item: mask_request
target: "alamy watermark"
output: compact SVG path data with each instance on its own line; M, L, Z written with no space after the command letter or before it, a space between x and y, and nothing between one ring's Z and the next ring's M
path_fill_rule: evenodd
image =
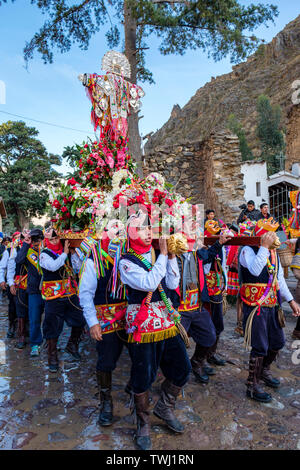
M6 364L6 346L4 341L2 340L0 340L0 365L2 365Z
M294 348L295 350L292 355L292 363L295 365L299 365L300 363L300 340L294 340L291 346L293 350Z
M0 105L2 104L6 104L6 86L4 81L0 80Z

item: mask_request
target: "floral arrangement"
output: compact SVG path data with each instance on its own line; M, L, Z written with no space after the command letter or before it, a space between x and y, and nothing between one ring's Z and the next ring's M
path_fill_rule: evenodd
M127 141L122 136L115 140L112 139L107 136L103 136L100 142L90 140L82 145L80 151L81 157L78 163L80 182L85 186L95 188L100 188L103 190L110 190L112 187L112 178L115 173L122 169L127 169L130 171L134 172L134 163L128 152Z

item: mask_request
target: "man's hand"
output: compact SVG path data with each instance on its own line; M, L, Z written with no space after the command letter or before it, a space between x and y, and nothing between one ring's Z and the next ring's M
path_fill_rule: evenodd
M11 294L15 296L16 294L16 287L17 286L14 285L10 286L10 290Z
M219 238L219 242L221 245L225 244L225 243L233 238L231 235L225 234L221 234Z
M6 283L4 282L3 281L0 285L1 289L4 290L6 289Z
M166 238L161 238L160 237L159 242L160 253L166 256L167 254L168 256L168 251Z
M91 337L97 341L101 341L102 339L102 330L100 324L98 323L90 328L90 333Z
M64 253L68 255L69 254L70 246L70 242L69 240L65 240L64 249Z
M291 307L293 311L293 316L299 317L300 315L300 305L296 302L294 301L296 300L292 300L289 304Z
M276 238L276 236L275 232L266 232L261 238L261 246L266 248L269 249L273 244Z
M25 232L27 233L23 233L24 237L24 242L30 245L32 240L31 239L30 234L29 236L29 232Z

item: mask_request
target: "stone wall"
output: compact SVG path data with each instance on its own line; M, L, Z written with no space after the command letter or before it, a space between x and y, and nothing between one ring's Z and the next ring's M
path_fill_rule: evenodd
M243 176L241 172L241 156L239 150L239 145L237 137L225 131L221 131L200 142L192 142L188 144L154 147L145 157L144 175L156 171L164 175L167 181L175 185L177 191L185 197L191 197L191 203L204 203L204 209L214 209L219 217L223 218L227 222L232 222L240 212L239 205L244 202L244 195Z
M287 117L286 148L286 159L285 168L287 171L291 171L292 163L300 163L300 105L295 105L290 107Z

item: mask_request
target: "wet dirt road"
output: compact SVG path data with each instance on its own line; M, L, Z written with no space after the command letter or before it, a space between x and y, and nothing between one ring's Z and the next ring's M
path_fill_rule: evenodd
M128 407L128 395L123 391L128 379L130 363L125 347L113 377L114 423L110 427L102 428L97 425L98 403L96 396L96 382L94 372L96 361L95 346L87 334L80 346L82 357L81 363L75 362L63 350L69 335L69 331L66 327L60 340L61 371L57 374L48 374L46 350L37 358L29 358L30 348L19 351L14 349L15 339L6 339L7 319L7 300L0 300L0 347L5 348L6 362L0 365L0 449L40 449L55 450L82 449L99 450L135 449L132 438L135 428ZM273 370L281 379L281 389L272 392L274 399L270 404L259 404L246 398L244 385L247 375L248 354L243 347L243 339L234 334L235 312L232 307L225 317L225 328L220 341L220 352L228 361L225 367L216 367L216 375L211 377L208 385L197 384L192 375L184 391L184 397L180 396L177 402L177 415L186 427L184 435L174 435L155 416L151 417L153 450L236 449L300 449L300 365L293 364L291 332L295 325L295 319L288 314L285 331L287 342ZM151 391L152 401L156 401L163 377L160 373ZM191 357L193 347L188 350Z

